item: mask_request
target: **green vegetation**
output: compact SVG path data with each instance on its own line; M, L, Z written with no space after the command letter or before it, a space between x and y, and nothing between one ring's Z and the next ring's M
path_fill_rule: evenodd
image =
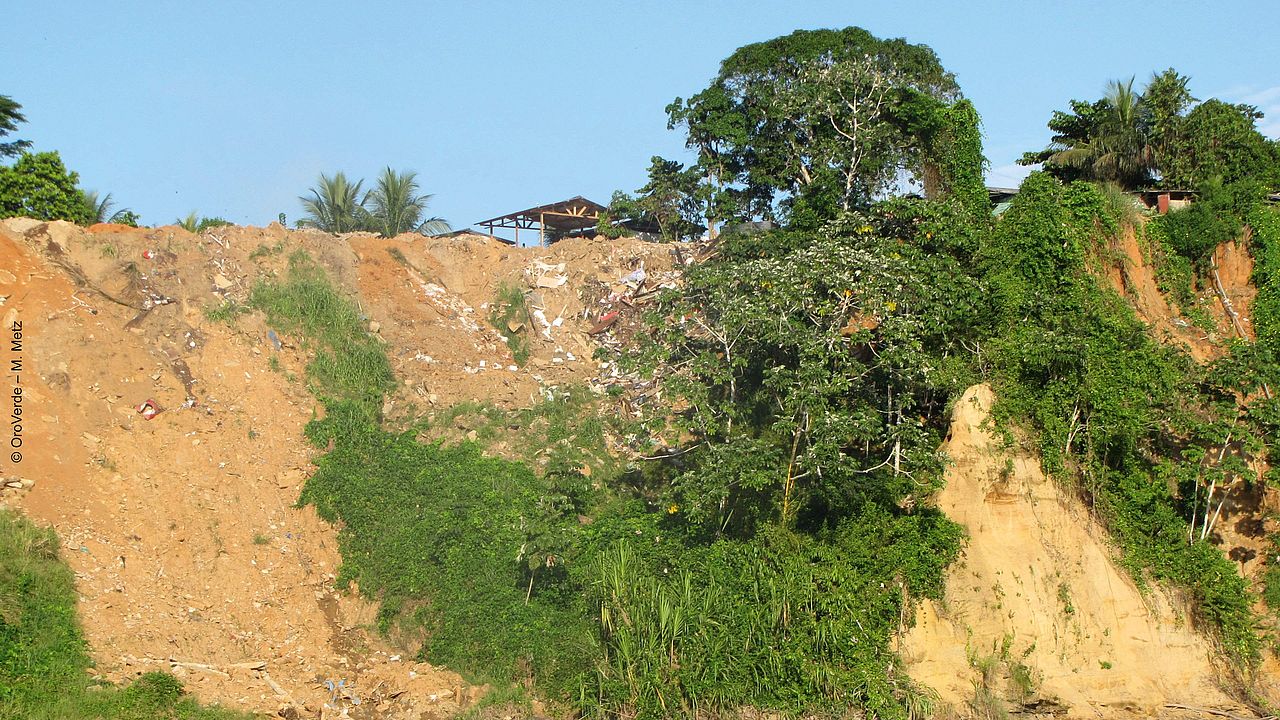
M667 106L671 126L687 130L687 146L699 155L694 170L706 185L699 195L704 217L714 221L784 218L814 229L836 211L863 206L893 183L901 170L924 182L940 165L931 157L935 134L947 130L942 116L959 97L958 85L930 48L898 39L882 40L857 27L838 30L804 31L740 48L723 61L719 74L705 90Z
M380 416L383 394L395 384L390 365L379 342L366 332L366 323L354 303L338 294L322 268L303 252L299 251L290 257L287 277L282 281L265 281L254 287L249 300L251 306L264 312L271 326L282 332L296 333L315 355L307 369L313 392L321 399L335 408L349 405L359 415L373 420Z
M325 453L299 499L338 525L343 564L337 579L380 601L379 628L420 656L504 688L492 701L501 708L530 705L526 687L586 718L720 717L748 707L785 716L868 716L915 720L938 710L937 698L906 676L890 640L908 626L920 598L941 598L945 569L960 553L964 531L933 507L947 461L940 451L958 393L980 380L995 386L997 427L1036 446L1046 470L1082 496L1111 532L1134 578L1181 587L1200 622L1242 668L1258 661L1261 647L1246 582L1212 542L1219 509L1230 494L1259 481L1251 468L1280 449L1280 212L1261 201L1278 183L1276 145L1256 133L1257 111L1212 100L1193 105L1185 78L1166 70L1138 94L1132 83L1113 83L1104 99L1053 116L1054 145L1026 159L1044 163L998 222L989 217L978 115L931 49L849 28L796 33L736 50L706 89L667 108L698 157L692 167L655 157L638 196L618 195L602 229L621 219L652 227L665 241L687 237L704 221L719 240L712 256L686 269L681 287L658 294L632 344L600 354L653 383L655 399L618 413L584 390L547 391L543 403L513 413L474 402L394 427L381 414L394 380L386 352L357 305L336 290L322 266L299 251L283 275L258 282L247 303L312 353L306 380L326 410L305 432ZM1253 234L1256 343L1240 341L1209 367L1153 339L1127 303L1090 269L1122 231L1139 232L1183 314L1202 313L1196 292L1212 285L1214 248L1248 229ZM431 217L413 174L386 169L368 193L340 173L321 176L299 224L329 231L432 232L447 226ZM37 649L5 654L0 709L49 706L44 677L82 677L83 649L71 619L70 581L62 567L58 588L6 582L62 614L31 628L76 651L66 668L9 669L54 656ZM106 214L110 197L88 203L55 155L26 156L0 173L0 203L38 202L42 213ZM1001 696L1030 702L1039 678L1004 645L970 661L980 675L969 710L986 719L1008 717ZM124 689L82 694L198 718L173 679L157 674ZM488 316L523 365L534 326L521 288L502 286ZM1201 196L1191 208L1146 221L1123 191L1157 183L1195 185ZM881 199L905 174L927 197ZM245 309L228 302L205 313L230 323ZM1280 582L1269 562L1264 597L1278 603ZM770 221L772 229L746 234L732 228L742 221ZM1067 617L1078 612L1065 582L1057 597ZM609 455L618 441L639 452L630 462ZM27 626L7 610L0 631ZM25 540L53 568L53 550ZM189 230L218 221L190 215Z
M1280 187L1280 145L1257 132L1256 121L1263 116L1254 106L1231 104L1212 99L1196 104L1188 89L1189 79L1170 69L1154 75L1142 93L1135 93L1132 78L1126 82L1112 81L1104 98L1092 103L1072 99L1070 112L1056 111L1048 124L1054 134L1051 145L1042 151L1026 153L1020 162L1027 165L1044 164L1045 171L1067 182L1078 179L1115 182L1130 190L1157 184L1161 187L1184 190L1197 188L1208 181L1227 185L1254 180L1272 188Z
M8 96L0 95L0 138L5 138L17 129L18 124L26 121L25 117L21 112L22 105L18 103ZM7 142L0 143L0 158L13 157L17 156L26 150L31 146L30 141L22 140L12 140Z
M633 195L621 192L615 192L606 215L599 222L598 231L609 237L618 237L631 231L638 230L653 233L663 242L673 242L697 236L701 229L700 222L706 203L706 186L702 185L697 168L685 168L681 163L654 156L648 172L649 181Z
M362 194L363 179L352 183L341 170L331 177L322 173L316 186L310 190L312 196L299 198L309 216L297 222L299 227L311 227L335 233L358 231L374 231L387 238L406 232L429 234L449 231L449 225L443 218L426 216L431 194L420 194L415 171L396 172L388 166L379 177L374 188Z
M1096 188L1080 182L1065 186L1045 174L1032 175L980 254L980 263L986 266L999 325L987 351L1000 401L996 412L1005 423L1030 423L1047 470L1074 481L1107 522L1124 551L1124 561L1141 581L1145 576L1187 588L1203 620L1218 631L1227 650L1243 663L1257 659L1258 647L1246 584L1223 554L1207 541L1212 527L1213 492L1251 481L1246 460L1265 451L1268 424L1248 410L1239 408L1233 393L1239 386L1223 366L1199 368L1180 351L1153 341L1127 305L1086 271L1084 250L1115 227Z
M534 331L534 323L527 301L524 290L516 285L504 284L499 286L496 298L492 301L489 316L490 324L503 336L515 362L522 367L527 361L531 351L531 336Z
M184 697L181 684L170 674L155 672L144 674L123 689L89 678L90 662L76 616L76 597L71 570L59 560L57 536L6 510L0 510L0 718L18 720L230 720L248 717L229 711L199 707L192 699Z
M65 220L85 225L91 221L90 211L81 192L77 187L79 177L77 173L66 170L58 152L28 153L23 154L12 167L0 166L0 217L24 216L44 220Z
M207 319L213 322L220 322L228 324L234 324L236 318L245 313L249 312L250 308L233 300L225 299L219 304L206 306L204 310L204 314Z
M1143 228L1132 202L1117 190L1070 179L1105 176L1130 185L1152 177L1186 115L1185 81L1166 72L1139 98L1128 84L1086 111L1074 146L1089 162L1051 164L1054 172L1033 174L999 223L987 213L978 117L929 49L850 30L800 33L738 50L707 90L669 109L700 158L691 169L657 158L632 214L674 237L681 222L773 219L783 227L747 236L727 231L711 258L687 269L681 289L660 294L635 342L609 358L657 382L664 395L635 421L601 420L590 397L574 391L515 414L472 403L404 428L385 427L378 410L393 381L381 346L313 261L295 254L286 279L260 284L250 300L275 327L298 334L316 354L307 376L328 412L307 429L313 443L332 447L301 497L341 526L342 580L381 600L380 627L425 656L495 684L529 680L547 697L592 717L718 716L745 706L791 715L863 711L885 718L921 717L937 700L903 674L889 643L921 597L940 597L945 568L959 553L963 531L931 506L941 484L950 405L966 386L985 379L997 389L996 420L1011 438L1019 431L1038 447L1046 469L1081 494L1110 528L1134 577L1183 587L1201 621L1241 665L1256 661L1260 648L1245 582L1211 541L1216 509L1227 492L1254 481L1248 463L1273 452L1280 412L1261 390L1276 383L1278 217L1257 203L1260 180L1205 184L1204 210L1169 214L1142 233L1186 312L1214 245L1250 222L1257 232L1258 344L1241 343L1211 368L1154 341L1126 303L1088 268L1124 227ZM1037 675L1007 648L983 662L971 709L986 718L1006 716L994 679L1016 700L1034 695ZM312 192L310 224L331 229L360 227L365 198L339 174ZM522 292L504 287L488 319L503 333L529 320ZM838 102L845 94L892 87L850 111L860 122L856 144L839 132ZM913 174L930 198L871 201L901 169ZM607 438L621 438L645 457L630 466L608 459ZM1067 584L1059 585L1062 613L1077 613ZM798 156L787 137L813 141Z
M583 482L562 482L559 476L538 477L526 464L484 457L473 443L453 446L417 442L414 432L389 434L361 416L340 407L307 429L312 441L335 444L305 488L301 501L315 504L322 517L343 522L340 539L343 561L339 583L358 582L362 591L381 599L380 626L407 638L420 638L422 655L460 670L475 680L501 683L533 674L550 687L568 688L594 655L587 624L589 617L579 598L565 589L567 553L580 530L575 511L582 505Z
M173 224L178 226L192 233L199 234L213 228L230 225L233 223L220 217L200 217L196 211L192 211L184 218L176 219Z
M125 207L112 213L115 203L112 198L112 194L108 193L100 198L98 191L86 190L83 193L84 202L88 208L88 223L114 223L138 227L138 215Z

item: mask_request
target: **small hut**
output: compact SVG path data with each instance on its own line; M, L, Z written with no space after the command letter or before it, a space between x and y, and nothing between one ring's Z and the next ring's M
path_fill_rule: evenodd
M608 208L578 195L569 199L514 212L477 223L487 229L489 236L508 244L519 245L519 230L537 230L539 234L539 244L544 246L568 236L593 235L600 218ZM497 229L514 229L514 239L499 237L493 232Z

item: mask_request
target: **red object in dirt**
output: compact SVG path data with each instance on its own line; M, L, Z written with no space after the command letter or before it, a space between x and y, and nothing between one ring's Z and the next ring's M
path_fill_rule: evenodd
M589 335L595 335L601 333L617 321L619 314L619 310L613 310L601 317L598 321L588 332Z
M148 249L141 254L144 259L151 259L154 257L154 253Z
M148 399L136 408L137 412L142 415L144 419L148 420L152 419L162 411L156 402L152 399Z

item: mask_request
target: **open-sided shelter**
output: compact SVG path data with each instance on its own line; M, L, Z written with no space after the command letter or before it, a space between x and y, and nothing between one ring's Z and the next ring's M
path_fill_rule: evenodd
M518 244L520 230L539 230L539 245L544 245L569 235L590 234L607 208L580 195L572 198L511 213L476 223L488 230L489 236L510 244ZM495 229L514 229L515 240L497 237L494 233Z

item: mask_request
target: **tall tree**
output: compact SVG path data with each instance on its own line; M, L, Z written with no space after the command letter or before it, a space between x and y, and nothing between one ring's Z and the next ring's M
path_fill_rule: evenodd
M620 192L614 194L605 223L610 226L617 220L629 221L628 227L642 227L648 232L656 232L664 242L673 242L696 236L703 230L699 222L704 214L708 198L707 187L701 182L702 176L698 168L685 168L682 163L654 155L648 173L649 181L633 195ZM611 227L603 227L604 234L623 234L627 231L621 227L610 233Z
M310 189L311 197L299 197L308 216L298 221L298 227L310 227L334 233L343 233L369 228L369 214L365 206L366 197L361 194L362 180L352 183L348 180L343 172L339 171L331 177L322 173L316 186Z
M917 169L921 143L909 133L900 112L922 95L946 105L960 97L953 76L944 69L931 49L899 39L882 40L857 27L840 30L801 31L770 41L744 46L727 58L709 88L686 100L678 99L668 107L671 125L687 129L687 145L699 153L698 171L712 183L712 206L722 219L773 218L779 210L820 218L867 203L892 184L900 171Z
M421 194L414 171L397 172L387 166L378 178L375 186L365 198L368 209L370 227L385 237L392 237L407 232L416 232L424 234L446 232L451 228L443 218L425 216L432 194Z
M1243 104L1232 104L1210 98L1193 109L1178 123L1178 131L1163 152L1162 174L1166 185L1171 187L1194 188L1206 182L1219 182L1227 184L1250 180L1257 181L1269 188L1280 188L1280 145L1268 139L1257 130L1256 122L1264 116L1256 107Z
M16 130L18 124L26 121L25 117L20 111L22 106L8 96L0 95L0 138L4 138ZM20 140L6 142L0 142L0 158L17 156L32 145L29 141Z

